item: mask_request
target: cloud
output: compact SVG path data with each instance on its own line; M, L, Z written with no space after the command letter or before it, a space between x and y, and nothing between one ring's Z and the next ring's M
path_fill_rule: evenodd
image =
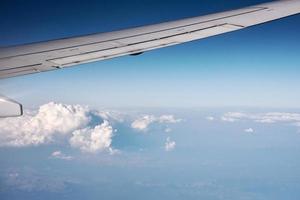
M209 116L205 118L210 121L214 121L216 119L214 118L215 117Z
M158 124L168 125L180 122L182 120L176 118L172 115L163 115L159 116L149 115L145 115L135 120L131 120L136 117L136 115L126 114L120 112L114 111L92 110L85 106L77 105L70 105L59 103L50 102L41 106L36 110L32 111L26 111L23 116L16 118L10 118L0 119L0 147L21 147L45 145L63 143L84 152L88 153L107 152L111 154L119 154L120 151L112 147L113 136L122 133L117 133L117 129L112 128L115 125L119 125L119 123L128 123L134 129L141 131L147 130L150 125L155 123ZM52 153L52 158L68 160L72 159L69 155L64 155L60 150ZM167 126L165 126L163 130L169 133L172 129Z
M249 133L253 133L254 131L254 129L250 128L246 129L245 128L244 132Z
M52 158L66 160L73 160L73 157L72 156L68 156L64 154L60 151L54 151L51 155Z
M146 115L132 122L131 127L135 129L142 130L146 130L150 124L156 121L156 118L154 116L150 115Z
M144 131L147 130L150 125L154 123L167 124L173 123L177 123L183 120L179 119L177 119L172 115L162 115L158 117L157 117L153 115L145 115L137 119L132 122L131 127L140 131Z
M111 146L113 134L113 130L112 126L110 126L109 122L105 120L101 125L96 126L93 128L87 128L76 130L71 134L73 135L70 139L70 143L72 147L77 148L84 152L94 153L99 152L106 150L111 150Z
M163 131L167 132L165 133L169 133L173 130L171 128L167 128Z
M124 122L125 115L124 114L117 111L97 111L94 113L103 119L109 121Z
M248 120L260 123L288 123L293 124L297 126L300 126L300 114L298 113L277 112L259 113L247 113L233 112L229 112L224 114L221 118L221 120L229 122L234 122L244 120Z
M157 121L160 123L177 123L182 121L182 119L176 119L175 116L171 115L163 115L159 117L158 116Z
M84 152L88 152L92 153L99 152L106 150L111 154L115 154L119 152L111 147L113 132L116 132L106 119L115 120L113 121L121 120L117 112L109 112L93 111L84 106L76 105L68 105L51 102L41 106L36 112L28 111L22 117L16 118L8 118L0 120L0 146L20 147L33 146L58 142L58 139L64 138L64 139L69 141L69 143L72 147L77 148ZM71 160L72 157L64 155L61 151L52 152L52 157L58 159ZM98 123L104 121L101 125Z
M175 141L171 141L170 137L168 137L165 144L165 150L167 151L171 151L175 149L176 143Z
M234 122L247 117L247 115L243 113L233 112L230 112L226 113L220 118L224 121L230 122Z
M50 103L40 106L37 112L26 112L23 117L13 118L6 118L0 120L0 146L12 146L19 147L33 145L38 145L46 143L53 141L55 135L64 135L69 133L79 128L87 125L90 120L89 111L86 107L81 106L77 105L67 105L50 102Z

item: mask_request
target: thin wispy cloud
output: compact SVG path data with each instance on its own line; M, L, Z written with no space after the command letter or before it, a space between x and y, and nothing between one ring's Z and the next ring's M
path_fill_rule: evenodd
M249 133L254 133L254 129L250 128L246 128L248 129L244 129L244 132Z
M173 132L172 131L172 129L168 127L168 129L167 127L164 131L167 133Z
M55 151L51 154L51 158L65 160L73 160L73 157L65 154L60 151Z
M126 115L123 113L113 110L111 111L112 110L107 110L101 111L103 110L96 110L98 111L94 111L96 115L100 116L103 119L111 122L114 121L119 122L121 123L125 121Z
M246 120L261 123L286 123L298 126L300 126L300 114L298 113L278 112L256 113L249 113L233 112L229 112L224 114L221 118L222 121L231 122Z
M214 121L216 119L212 116L208 116L205 118L209 121Z

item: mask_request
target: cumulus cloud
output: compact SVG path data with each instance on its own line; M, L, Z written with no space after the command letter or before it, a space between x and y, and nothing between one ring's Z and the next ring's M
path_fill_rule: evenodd
M71 147L76 148L83 152L92 153L103 152L107 152L111 154L118 154L120 151L112 147L112 139L117 130L112 127L118 123L128 123L133 128L142 131L147 130L150 125L155 123L164 125L163 130L166 132L170 132L169 124L179 123L182 120L176 118L172 115L163 115L159 116L149 115L145 115L137 119L132 122L132 117L136 117L136 115L133 116L115 111L110 111L92 110L85 106L77 105L69 105L51 102L40 106L36 111L26 111L23 116L16 118L10 118L0 119L0 147L19 147L34 146L50 144L55 144L63 142ZM69 160L73 157L64 154L60 151L56 151L52 153L51 158Z
M135 129L142 130L143 130L147 129L150 124L156 121L156 118L154 116L150 115L146 115L132 122L131 127Z
M171 140L170 137L168 137L165 144L165 150L167 151L171 151L175 149L176 143L176 142Z
M244 132L249 133L254 133L254 129L250 128L248 128L244 130Z
M164 124L177 123L183 120L179 119L177 119L172 115L162 115L158 117L157 117L153 115L145 115L137 119L132 122L131 127L140 131L144 131L147 130L150 125L150 124L157 123Z
M224 121L230 122L234 122L242 120L250 120L255 122L264 123L289 123L293 124L297 126L300 126L300 114L298 113L277 112L259 113L249 113L233 112L229 112L224 114L221 118Z
M109 122L105 120L101 125L96 126L93 128L85 128L77 130L76 130L72 133L72 137L70 139L70 143L72 147L78 148L82 151L85 152L94 153L106 150L110 150L111 148L112 139L113 135L113 130L112 126L110 126Z
M68 156L63 153L60 151L55 151L51 154L51 158L59 159L66 160L73 160L73 157L72 156Z
M69 141L70 145L75 148L79 148L81 151L93 153L106 150L112 154L118 153L119 152L111 147L113 132L117 132L112 127L107 120L106 120L101 124L95 125L94 123L99 121L99 124L103 119L120 120L116 112L109 112L92 111L86 107L78 105L68 105L50 102L50 103L41 106L36 112L28 111L22 117L16 118L8 118L0 120L0 146L11 146L15 147L34 146L51 143L55 143L58 139L63 138ZM68 160L72 160L72 157L65 155L59 151L54 151L51 156L53 158Z
M15 146L17 147L33 145L38 145L51 142L54 136L58 134L64 135L69 133L77 129L86 125L90 121L90 117L88 114L88 108L77 105L67 105L50 102L50 103L43 105L39 108L37 112L28 112L24 114L24 116L16 118L8 118L0 120L0 146Z

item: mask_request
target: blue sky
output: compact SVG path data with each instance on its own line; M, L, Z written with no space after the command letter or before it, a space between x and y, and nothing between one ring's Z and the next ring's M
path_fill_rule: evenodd
M232 199L279 200L283 199L296 200L300 199L300 145L300 108L299 77L300 71L299 48L300 16L295 16L239 31L168 48L152 51L136 57L127 56L110 60L91 63L56 71L0 80L0 92L23 103L25 107L24 117L0 119L0 200L30 199L88 199L159 199L206 199L213 200ZM4 46L107 31L201 15L266 2L258 0L228 1L219 0L151 1L119 1L115 0L99 1L61 1L5 0L0 3L0 45Z
M300 16L295 16L244 30L155 51L149 52L137 57L123 57L105 61L86 64L69 69L9 79L1 81L1 92L24 103L25 107L30 107L53 101L69 103L80 103L94 106L115 107L204 107L241 106L266 107L299 107L300 96L298 92L299 78L299 30ZM2 28L0 42L1 46L39 41L85 34L110 31L119 29L201 15L246 6L266 1L232 1L228 2L220 1L190 1L125 1L92 1L85 3L78 1L58 1L41 2L37 1L3 1L1 8Z

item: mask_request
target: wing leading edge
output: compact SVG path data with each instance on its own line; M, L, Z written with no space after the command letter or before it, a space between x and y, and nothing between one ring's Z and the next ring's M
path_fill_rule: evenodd
M300 0L286 0L284 1L277 1L225 12L175 21L135 28L112 32L50 41L18 46L2 48L0 50L0 78L5 78L63 68L83 63L108 59L126 55L136 55L142 52L183 43L242 29L248 27L300 13Z

